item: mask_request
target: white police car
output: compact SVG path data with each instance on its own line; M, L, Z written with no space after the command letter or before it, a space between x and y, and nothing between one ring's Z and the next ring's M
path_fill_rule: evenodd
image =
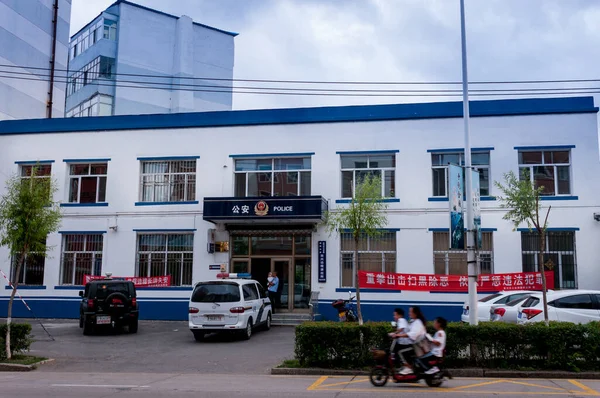
M271 329L272 313L271 301L267 298L265 290L258 281L250 279L250 274L234 274L222 273L217 275L217 280L202 281L195 284L189 303L189 327L197 341L203 340L204 336L209 333L227 331L234 331L240 333L246 340L251 338L254 328L263 327L267 330Z

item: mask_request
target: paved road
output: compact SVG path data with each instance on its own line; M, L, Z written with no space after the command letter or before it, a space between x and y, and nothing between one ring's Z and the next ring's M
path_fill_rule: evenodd
M271 368L279 364L285 359L293 358L294 340L294 329L290 327L274 327L269 331L257 331L248 342L229 336L209 336L205 342L196 343L185 322L161 322L141 321L138 334L107 334L84 337L77 321L53 320L44 320L44 325L54 337L56 341L49 341L48 337L38 323L31 322L36 342L32 344L32 355L54 358L54 362L40 367L40 372L116 372L175 373L268 374Z
M0 397L37 398L41 397L56 398L112 398L153 398L164 397L168 398L207 397L223 398L237 396L246 398L312 397L319 398L356 397L369 396L373 398L404 397L414 396L426 398L494 397L499 395L507 397L539 396L546 397L599 397L600 381L532 380L454 379L441 388L430 388L423 385L391 385L381 388L372 387L365 377L288 377L284 376L203 374L143 373L134 374L118 373L75 373L32 372L28 373L0 373Z

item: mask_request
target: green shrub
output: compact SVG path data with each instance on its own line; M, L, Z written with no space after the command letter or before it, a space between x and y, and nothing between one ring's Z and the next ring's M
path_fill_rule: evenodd
M548 327L543 323L520 325L486 322L476 326L460 323L450 323L447 328L446 367L466 367L520 369L545 369L579 371L592 370L600 370L600 323L592 323L585 325L552 322ZM392 329L389 323L366 323L362 326L351 323L329 322L309 322L297 327L295 353L300 365L306 367L339 368L361 368L373 364L369 348L388 348L391 342L387 335ZM433 330L429 324L428 328L433 335Z
M24 323L11 323L11 350L13 354L24 353L22 352L28 351L32 342L31 335L32 328L30 324ZM5 345L6 325L5 323L0 325L0 360L6 359Z

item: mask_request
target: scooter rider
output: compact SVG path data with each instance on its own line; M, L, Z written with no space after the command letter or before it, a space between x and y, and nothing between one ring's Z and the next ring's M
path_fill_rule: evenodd
M396 332L388 334L389 336L396 339L393 350L395 366L399 366L401 362L406 364L406 362L400 353L401 352L412 348L412 342L409 338L405 337L399 337L400 334L408 332L408 328L409 326L407 320L404 318L405 314L403 308L395 308L394 313L394 320L396 324Z
M398 337L402 338L406 337L410 339L413 344L419 342L425 338L427 332L425 327L426 323L426 319L417 305L409 309L409 316L411 319L408 332L400 333ZM414 373L412 369L412 364L415 358L415 351L412 346L406 350L400 351L406 362L405 367L399 371L400 375L408 375Z

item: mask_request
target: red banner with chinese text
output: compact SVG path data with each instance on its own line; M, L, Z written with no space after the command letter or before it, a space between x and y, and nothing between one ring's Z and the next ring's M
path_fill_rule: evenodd
M359 288L364 288L388 290L423 291L440 292L468 292L468 277L464 275L448 275L414 274L379 273L375 272L359 271ZM542 280L541 273L530 272L532 273L487 274L478 276L478 290L486 291L525 290L542 291ZM546 271L547 289L554 289L554 271Z
M159 277L111 277L111 279L124 280L133 282L136 287L166 287L171 286L171 276L161 276ZM104 279L107 277L101 276L84 275L84 285L93 280Z

